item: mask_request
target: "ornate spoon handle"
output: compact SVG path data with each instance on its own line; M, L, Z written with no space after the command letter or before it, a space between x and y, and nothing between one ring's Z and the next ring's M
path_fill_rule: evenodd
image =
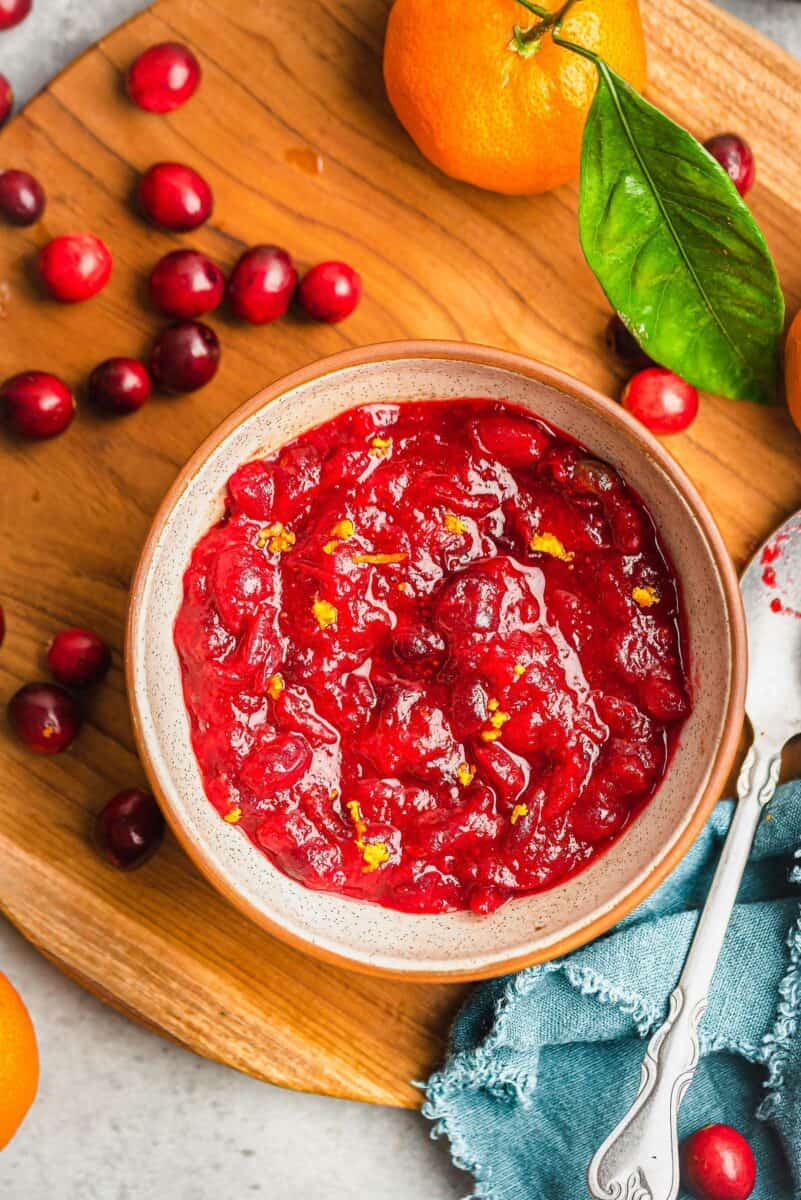
M778 782L782 750L760 734L748 752L738 782L739 801L679 983L671 996L668 1017L649 1042L642 1066L640 1088L631 1108L594 1156L588 1171L588 1188L594 1200L675 1200L679 1186L677 1118L679 1107L693 1076L699 1055L698 1024L706 1008L709 988L763 808L769 802Z

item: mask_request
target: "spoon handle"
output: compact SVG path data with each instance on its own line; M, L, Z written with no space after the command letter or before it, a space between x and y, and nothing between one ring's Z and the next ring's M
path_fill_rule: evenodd
M781 748L759 733L749 751L738 779L738 802L721 857L678 984L671 996L667 1018L650 1040L643 1060L639 1091L631 1108L594 1156L588 1171L588 1187L593 1200L675 1200L679 1187L678 1135L677 1124L679 1107L693 1076L699 1055L698 1024L706 1008L712 978L763 808L774 794L780 770Z

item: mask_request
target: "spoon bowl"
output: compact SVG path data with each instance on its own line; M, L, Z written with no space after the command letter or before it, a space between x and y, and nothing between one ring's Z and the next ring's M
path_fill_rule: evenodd
M783 745L801 731L801 511L783 523L755 554L742 576L741 587L746 612L750 667L746 695L746 709L755 737L768 732L775 743Z

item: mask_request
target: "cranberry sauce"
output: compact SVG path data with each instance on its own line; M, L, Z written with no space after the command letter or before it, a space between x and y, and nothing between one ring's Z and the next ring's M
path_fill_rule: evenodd
M467 400L366 406L352 410L305 434L268 459L244 464L229 479L226 516L195 546L175 630L195 750L208 796L224 820L238 825L280 869L311 888L335 891L409 912L491 911L514 895L542 890L582 868L620 832L658 787L689 706L677 585L644 504L615 471L572 440L519 410L498 402Z

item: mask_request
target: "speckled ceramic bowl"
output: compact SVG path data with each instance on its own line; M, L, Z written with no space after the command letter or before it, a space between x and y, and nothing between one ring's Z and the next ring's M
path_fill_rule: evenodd
M230 901L266 929L313 954L364 971L425 979L481 978L563 954L604 932L652 891L688 850L716 799L731 764L742 723L746 655L744 624L737 579L722 541L699 495L667 452L617 405L563 374L508 353L459 343L393 343L350 351L304 369L266 388L228 418L187 463L161 506L147 540L133 585L127 640L128 684L141 756L173 830L202 872ZM226 480L239 464L274 449L331 416L358 403L467 396L506 398L568 432L618 468L649 506L681 581L688 625L695 704L658 795L617 842L580 875L542 894L513 900L483 919L466 913L433 916L410 915L304 888L278 871L239 830L222 821L205 796L191 743L172 628L182 595L182 577L195 542L221 514Z

